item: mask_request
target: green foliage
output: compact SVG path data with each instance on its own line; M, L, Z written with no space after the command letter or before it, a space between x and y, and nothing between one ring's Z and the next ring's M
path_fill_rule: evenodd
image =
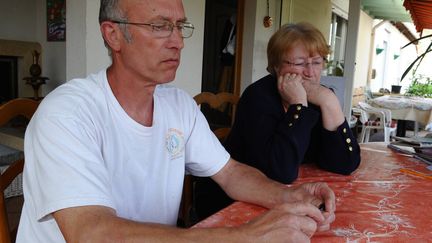
M410 80L412 81L405 94L408 95L415 96L419 96L423 97L432 98L432 79L423 75L416 75Z
M342 62L336 61L336 62L333 60L331 60L326 63L327 76L343 76L344 71L344 67Z

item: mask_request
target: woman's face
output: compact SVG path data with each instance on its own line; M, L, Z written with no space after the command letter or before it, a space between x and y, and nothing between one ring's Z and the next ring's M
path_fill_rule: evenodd
M309 53L302 44L297 44L288 52L284 54L282 61L278 68L276 69L278 77L284 75L287 73L293 73L298 74L302 76L303 80L307 80L315 83L319 83L321 74L324 64L324 58L317 53L313 55L309 55Z

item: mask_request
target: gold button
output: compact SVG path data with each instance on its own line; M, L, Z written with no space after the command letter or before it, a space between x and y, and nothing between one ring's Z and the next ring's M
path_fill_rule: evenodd
M298 119L299 117L298 113L297 115L296 113L294 116L294 119Z
M298 112L299 111L300 111L302 107L299 105L297 107Z
M293 124L291 123L290 123L288 124L290 128Z
M351 143L351 139L349 138L347 138L346 141L347 143Z
M343 133L346 133L347 131L347 129L345 128L343 128Z
M348 149L351 151L353 151L353 149L350 145Z

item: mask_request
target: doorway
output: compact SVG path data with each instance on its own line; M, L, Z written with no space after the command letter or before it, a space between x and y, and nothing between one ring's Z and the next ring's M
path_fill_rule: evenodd
M233 93L239 95L240 79L241 48L244 0L206 0L204 38L202 78L202 92L218 93L223 92ZM232 108L227 106L217 110L208 108L204 105L201 109L213 129L220 127L231 126Z
M233 92L233 87L232 83L233 81L232 69L234 68L236 29L237 0L206 0L205 15L204 45L203 58L202 91L215 93L222 92ZM234 51L232 48L234 43Z

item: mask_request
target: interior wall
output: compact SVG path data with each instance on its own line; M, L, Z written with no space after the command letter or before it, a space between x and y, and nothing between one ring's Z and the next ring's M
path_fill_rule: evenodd
M108 54L108 51L104 44L99 25L98 18L99 13L100 1L86 1L87 4L86 9L86 26L87 30L86 32L87 36L85 41L86 43L86 75L96 72L107 67L111 64L111 60Z
M187 0L183 0L186 15L189 21L194 24L195 29L192 37L184 40L185 46L182 52L180 65L177 72L175 80L172 84L188 92L192 96L193 96L201 92L201 86L203 58L204 29L205 1Z
M108 52L104 45L99 26L98 18L100 1L75 0L73 1L67 1L67 36L69 36L67 44L67 80L85 77L90 74L108 67L111 62Z
M4 0L0 2L0 16L2 16L2 21L0 21L0 39L16 40L34 42L36 34L36 6L37 0L22 0L8 1Z
M242 47L243 51L242 60L241 85L241 94L248 85L269 74L266 69L267 65L267 44L272 35L279 29L281 20L280 11L281 5L281 1L277 0L269 0L269 12L267 12L267 5L266 1L256 0L251 1L245 1L244 24L243 39L243 43ZM273 25L266 29L263 24L263 18L269 14L273 19Z
M312 24L320 30L323 34L326 39L328 39L330 31L330 25L332 9L332 4L330 0L282 0L282 24L289 23L295 23L304 21Z
M66 47L66 80L79 77L85 77L87 73L87 60L86 41L87 37L86 34L94 30L89 29L87 32L87 23L88 21L86 17L87 4L87 0L74 0L72 1L66 1L67 6L66 7L66 34L67 38ZM94 55L100 56L98 50L90 50L88 51Z
M252 70L254 70L254 62L253 64L254 56L254 40L256 36L255 33L255 29L256 21L250 21L252 20L256 20L257 5L257 1L245 1L244 18L243 34L242 53L241 72L241 76L240 93L242 93L247 86L253 82Z
M0 39L16 40L21 41L38 42L42 47L40 62L42 73L41 75L49 78L46 84L41 86L40 90L42 97L65 80L66 75L65 70L66 65L65 58L65 42L46 42L46 0L15 0L13 1L0 1L0 15L4 21L0 21ZM19 92L20 96L32 96L33 91L30 86L25 85L24 81L19 80Z
M357 47L356 58L356 69L354 77L354 83L353 87L355 88L363 86L366 86L368 77L368 68L370 64L369 50L370 50L372 41L371 36L373 25L373 19L361 10L360 16L358 36Z
M280 1L270 0L269 3L269 13L267 13L267 5L266 1L257 1L256 17L255 22L255 36L254 41L253 60L252 79L252 83L263 77L269 74L266 69L268 63L267 60L267 45L269 40L274 33L279 29L280 17ZM265 28L263 24L263 18L269 14L273 19L273 24L270 28Z

